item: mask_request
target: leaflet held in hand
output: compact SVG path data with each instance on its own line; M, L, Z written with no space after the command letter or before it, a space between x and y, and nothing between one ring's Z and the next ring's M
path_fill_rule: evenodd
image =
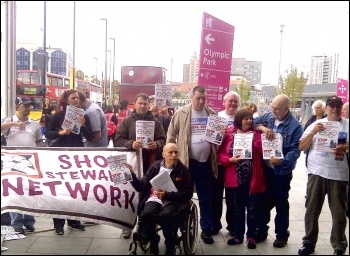
M315 148L318 153L323 152L332 152L332 149L336 147L338 144L338 140L340 125L340 123L335 121L324 121L326 122L322 122L325 128L325 130L321 131L316 134L316 141Z
M167 192L176 192L178 191L173 182L168 171L165 171L161 172L153 178L150 181L151 184L157 191L161 189Z
M132 177L131 172L129 169L126 165L127 161L127 154L119 154L121 155L116 155L107 157L108 165L109 168L112 174L114 184L116 185L122 183L128 182L133 180Z
M225 128L228 124L228 122L226 118L211 114L208 118L207 125L206 124L205 139L206 141L219 145L221 145L223 138L223 136L221 134L221 130Z
M271 141L266 138L266 134L262 134L261 137L262 141L263 159L269 159L272 157L279 158L277 159L282 159L284 158L282 148L283 140L281 134L277 133L275 133L275 139L271 140Z
M154 137L155 123L154 121L147 121L140 120L136 121L136 141L138 141L142 142L142 147L144 148L148 148L148 143L154 141Z
M251 132L247 132L249 133L236 133L234 136L234 141L233 156L239 156L240 159L252 159L252 149L253 133Z
M81 125L79 121L79 119L84 117L85 111L82 109L75 107L71 105L68 105L66 109L65 119L64 120L62 126L62 128L65 128L71 130L73 133L78 134L80 133L80 129Z

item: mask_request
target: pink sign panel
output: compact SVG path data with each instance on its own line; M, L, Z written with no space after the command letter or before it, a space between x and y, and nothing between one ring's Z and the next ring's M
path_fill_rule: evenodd
M337 96L341 98L344 104L345 103L349 101L349 92L348 81L343 79L339 79L338 77L337 90Z
M206 88L207 94L207 105L217 111L223 110L223 97L229 89L231 65L232 59L232 51L234 35L234 26L216 18L211 15L204 12L203 14L200 53L199 63L198 84Z

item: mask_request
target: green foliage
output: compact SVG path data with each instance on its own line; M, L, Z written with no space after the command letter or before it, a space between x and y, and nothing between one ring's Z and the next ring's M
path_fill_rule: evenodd
M244 81L242 81L242 83L236 87L236 91L240 96L240 105L241 107L246 106L250 98L250 91L251 89L249 85Z
M298 101L301 97L301 96L304 91L306 80L304 77L304 73L302 72L298 75L298 69L291 64L291 66L290 70L286 70L284 78L280 77L280 93L285 94L290 98L291 102L291 108L293 109Z

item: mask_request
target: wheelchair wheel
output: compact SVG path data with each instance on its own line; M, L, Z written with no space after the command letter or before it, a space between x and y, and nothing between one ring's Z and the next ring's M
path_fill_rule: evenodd
M186 215L185 222L184 234L182 234L183 238L183 248L186 256L187 255L194 255L196 248L196 244L198 232L198 211L197 207L195 203L191 202L190 213Z

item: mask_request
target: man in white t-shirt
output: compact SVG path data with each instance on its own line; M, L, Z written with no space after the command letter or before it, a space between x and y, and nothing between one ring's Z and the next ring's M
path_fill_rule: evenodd
M14 116L5 118L1 124L1 133L6 135L7 142L7 146L35 147L38 146L38 147L42 146L42 138L41 127L38 122L34 121L29 118L30 110L32 106L32 101L27 97L17 97L15 101L16 107L16 113ZM29 232L33 232L35 230L34 223L35 225L35 220L34 216L15 212L10 212L11 220L11 226L14 227L15 231L24 235L25 231ZM26 230L24 228L25 226Z
M218 161L217 158L217 146L205 140L205 133L207 121L210 114L216 114L215 111L205 105L206 99L206 92L204 87L200 86L195 86L191 93L191 103L182 107L176 111L170 123L167 134L167 143L176 143L179 149L180 155L179 159L189 168L192 178L195 184L199 202L200 212L200 223L202 231L201 236L204 243L211 244L214 242L212 235L212 221L210 201L210 184L212 175L217 176Z
M224 178L224 169L222 165L218 163L218 174L216 179L213 175L212 177L211 184L212 188L211 199L212 223L213 226L212 231L212 235L218 234L222 227L221 220L223 205ZM230 91L226 93L223 99L223 105L225 109L219 112L218 111L218 116L226 118L228 122L228 128L234 125L234 117L236 113L239 108L240 102L240 95L236 92ZM233 209L229 206L234 205L228 201L230 200L232 201L233 197L228 195L233 190L226 190L225 195L227 206L226 215L227 229L232 235L234 230L233 222L234 214Z
M346 214L348 195L347 188L349 181L349 165L346 153L349 147L349 120L341 117L341 113L343 104L342 99L336 96L333 96L327 99L325 111L328 117L317 120L308 127L304 132L300 140L299 149L304 150L310 149L308 159L307 171L308 177L306 202L305 203L306 210L305 215L305 235L303 238L303 246L298 250L299 255L308 255L314 252L318 238L319 229L318 222L325 198L327 196L332 218L332 226L330 242L334 250L334 255L344 255L348 245L345 231L347 223ZM317 136L319 132L325 130L324 122L330 122L328 121L339 122L339 135L336 141L337 145L331 152L327 152L316 150ZM332 133L327 134L332 135Z

